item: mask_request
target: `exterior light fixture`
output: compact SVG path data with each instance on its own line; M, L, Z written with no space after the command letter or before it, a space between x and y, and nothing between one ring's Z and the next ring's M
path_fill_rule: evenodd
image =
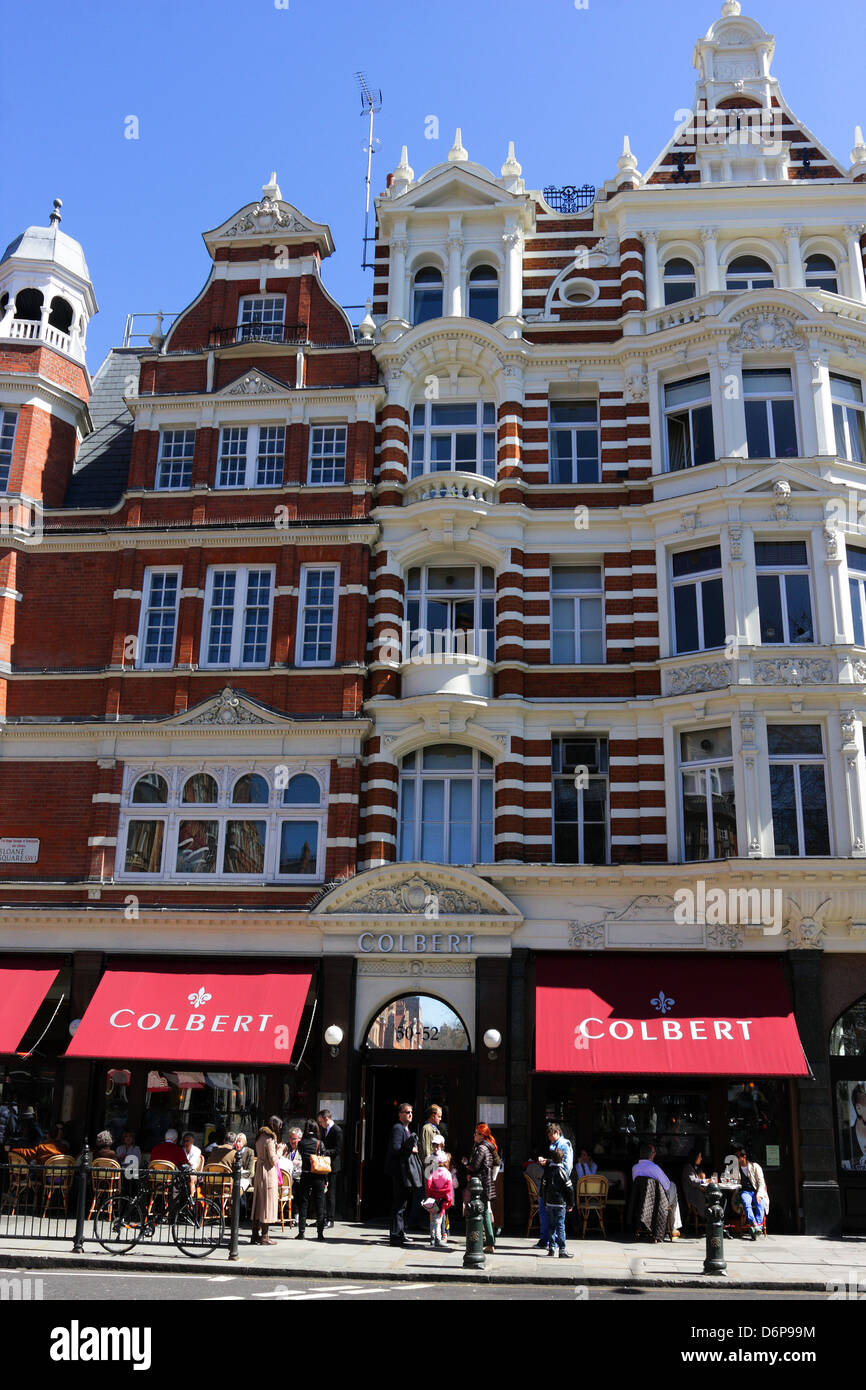
M488 1029L483 1036L483 1040L484 1046L488 1049L488 1053L491 1060L495 1060L497 1053L497 1049L501 1046L502 1040L502 1035L497 1029Z
M343 1029L336 1025L331 1025L325 1030L324 1039L330 1050L332 1057L337 1057L344 1037Z

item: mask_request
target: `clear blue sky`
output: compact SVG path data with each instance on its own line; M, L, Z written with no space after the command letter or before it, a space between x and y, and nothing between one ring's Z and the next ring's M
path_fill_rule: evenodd
M673 132L675 111L691 102L695 74L690 63L694 42L721 12L721 0L592 0L581 10L570 0L368 0L367 4L346 0L247 0L92 0L87 6L44 0L7 8L0 113L4 158L3 245L29 223L46 224L54 195L64 198L63 229L84 245L101 311L90 330L88 357L91 372L121 336L126 312L181 309L200 290L209 264L200 234L255 197L275 167L284 197L332 229L337 250L325 267L326 285L342 303L360 303L370 291L370 273L360 271L365 134L353 72L361 67L384 93L373 192L382 189L405 141L416 175L445 158L458 123L471 158L498 170L512 137L529 187L610 178L626 132L644 170ZM855 123L866 124L862 63L866 37L864 0L748 0L742 8L777 37L774 72L795 112L847 167ZM424 139L426 116L440 120L440 140ZM124 120L138 116L140 139L124 139Z

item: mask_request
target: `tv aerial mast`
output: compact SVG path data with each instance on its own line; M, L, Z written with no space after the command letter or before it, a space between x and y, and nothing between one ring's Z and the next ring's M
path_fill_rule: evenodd
M367 116L369 121L367 142L364 148L367 155L367 165L365 185L365 205L364 230L362 248L362 269L374 269L374 263L367 260L368 244L376 238L369 234L369 220L371 193L372 158L379 142L374 140L374 117L382 108L382 89L374 89L369 86L366 74L359 70L355 75L360 87L361 97L361 114Z

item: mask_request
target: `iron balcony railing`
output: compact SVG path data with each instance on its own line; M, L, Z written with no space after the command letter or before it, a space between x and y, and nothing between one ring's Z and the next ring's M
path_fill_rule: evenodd
M542 192L547 203L553 210L564 213L576 213L584 210L591 206L596 196L596 189L594 185L585 184L580 187L572 185L545 187Z
M308 324L293 324L252 323L222 327L212 328L208 346L223 347L238 344L267 342L285 344L302 345L308 342Z

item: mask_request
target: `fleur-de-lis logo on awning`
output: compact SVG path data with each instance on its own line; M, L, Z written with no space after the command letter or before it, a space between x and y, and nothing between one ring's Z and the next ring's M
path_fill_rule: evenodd
M199 1007L211 1000L212 996L210 993L207 993L204 987L200 987L197 992L188 994L188 1002L195 1008Z
M651 1000L652 1006L662 1014L666 1014L670 1012L674 1006L676 1001L672 998L666 996L661 989L658 995Z

